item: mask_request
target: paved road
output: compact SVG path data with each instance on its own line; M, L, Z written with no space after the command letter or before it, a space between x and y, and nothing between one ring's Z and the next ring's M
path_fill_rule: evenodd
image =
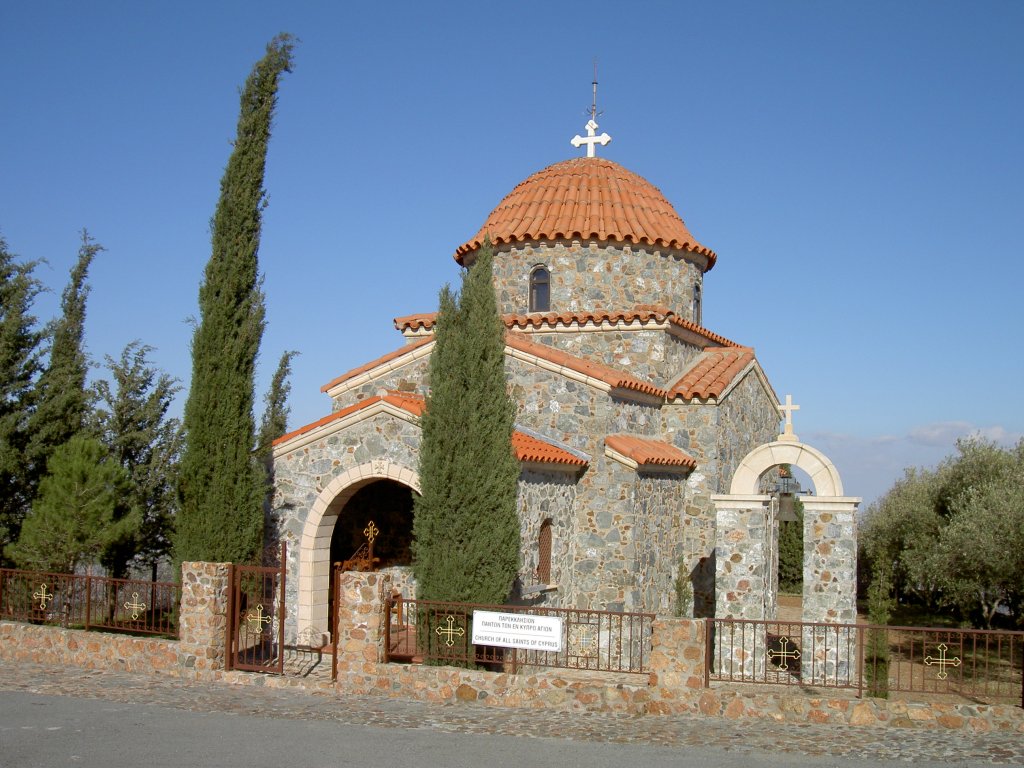
M880 766L900 762L933 768L998 764L1024 766L1024 738L1019 734L972 734L915 730L781 725L759 722L736 723L719 719L583 715L491 709L476 705L434 705L366 697L338 697L300 691L206 683L186 683L170 678L47 667L0 665L0 768L87 766L98 768L213 766L256 768L342 766L378 767L489 768L546 766L599 768L628 765L718 768L761 766Z

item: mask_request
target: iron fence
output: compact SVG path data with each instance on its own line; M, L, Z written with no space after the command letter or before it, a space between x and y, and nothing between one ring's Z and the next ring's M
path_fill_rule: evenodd
M471 604L406 599L395 597L385 600L385 662L426 662L476 666L515 673L527 668L562 668L605 672L646 673L654 614L543 607ZM473 643L474 621L484 622L485 610L487 623L496 629L490 636L505 634L504 642L529 644L529 628L544 638L534 647ZM537 621L536 616L551 620Z
M859 695L886 697L895 693L919 693L944 696L956 696L978 703L1014 703L1024 707L1024 632L793 622L766 620L707 619L706 683L713 681L856 689Z
M12 569L0 569L0 618L39 624L57 625L69 628L115 630L135 633L177 637L178 631L177 620L180 601L180 586L174 583L112 578L96 576L25 571Z
M286 553L282 542L281 565L268 567L258 566L232 565L230 574L231 588L229 595L227 643L227 668L278 674L283 674L285 657L284 628L286 614L285 597L285 573Z

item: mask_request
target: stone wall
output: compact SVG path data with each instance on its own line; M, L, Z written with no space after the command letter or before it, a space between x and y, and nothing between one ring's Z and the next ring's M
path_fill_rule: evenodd
M530 271L537 265L544 264L550 274L550 311L557 313L604 309L609 310L629 309L639 304L653 304L669 307L690 320L694 284L702 285L703 271L693 259L704 259L684 251L623 244L603 245L594 242L556 241L496 246L493 270L496 293L500 312L522 314L529 312L528 296Z
M720 402L716 411L717 421L716 440L717 458L714 469L715 477L713 485L718 493L727 493L735 470L746 456L757 447L770 442L777 437L780 418L776 408L774 395L770 394L754 372L750 371Z
M8 663L28 662L52 665L178 676L181 670L178 640L138 637L116 634L0 621L0 659Z
M540 529L545 520L551 520L551 573L550 584L560 585L558 589L532 594L528 601L532 604L559 607L566 606L565 599L572 577L571 570L576 491L578 472L555 471L537 468L523 469L519 482L517 503L520 526L521 552L519 578L519 591L534 586L541 586L537 578Z
M668 387L680 378L687 367L702 352L699 348L683 341L664 328L650 327L657 325L649 322L648 327L636 323L630 326L607 328L578 328L571 332L535 332L522 334L531 341L547 344L584 359L597 361L663 387Z
M381 390L391 390L426 395L428 391L429 356L406 362L382 372L378 372L372 381L366 382L347 388L332 401L332 411L337 411L379 394Z
M445 703L471 702L492 707L542 708L568 712L602 711L633 715L684 715L794 723L984 731L997 730L1024 734L1024 709L1018 706L966 704L943 701L920 702L855 698L855 691L837 691L824 695L795 690L781 693L761 686L705 685L706 622L700 620L658 618L653 621L646 674L614 674L555 669L513 674L431 666L383 663L383 597L392 587L390 574L359 573L343 575L340 615L339 674L335 684L303 677L224 671L213 649L224 647L227 565L190 562L183 569L182 621L190 628L183 642L0 621L0 659L7 663L25 662L176 676L246 685L301 688L338 696L367 695Z
M635 563L634 571L644 610L667 616L677 615L677 610L674 582L679 572L685 549L683 519L688 489L685 474L677 473L660 474L644 472L635 475L634 497L636 534ZM683 606L680 615L689 615L693 606Z

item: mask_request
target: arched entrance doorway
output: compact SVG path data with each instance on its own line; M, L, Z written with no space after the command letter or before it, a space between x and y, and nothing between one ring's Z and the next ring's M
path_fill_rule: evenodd
M390 479L370 481L358 489L344 504L337 514L330 545L330 560L333 569L368 570L408 566L412 564L413 512L413 490L407 486ZM328 625L333 632L335 612L335 590L330 589L328 605Z
M366 538L363 531L371 520L376 524L375 557L381 557L379 568L386 558L392 566L408 556L412 535L412 494L419 491L418 476L414 470L388 460L378 459L347 470L330 481L319 494L305 519L298 549L298 580L297 631L300 636L326 637L329 633L332 563L346 560ZM378 556L377 547L384 547Z

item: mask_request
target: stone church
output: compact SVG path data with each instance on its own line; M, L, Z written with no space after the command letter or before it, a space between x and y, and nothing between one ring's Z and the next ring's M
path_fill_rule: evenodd
M717 528L714 495L727 493L738 466L751 451L776 439L783 409L750 345L727 339L702 324L703 284L716 262L716 252L693 237L679 213L652 183L594 151L609 140L591 119L587 136L572 140L587 152L531 174L508 194L453 254L458 264L471 269L486 236L494 248L494 287L507 330L506 372L518 410L513 446L521 464L518 505L521 527L521 565L512 600L530 604L710 616L723 601L722 573L728 544ZM375 568L390 568L406 596L414 596L409 573L413 495L418 491L418 450L435 314L404 315L394 320L403 343L377 359L342 374L321 388L331 400L331 413L282 437L274 446L275 493L270 518L278 538L289 542L289 632L327 631L332 563L345 562L372 542Z

